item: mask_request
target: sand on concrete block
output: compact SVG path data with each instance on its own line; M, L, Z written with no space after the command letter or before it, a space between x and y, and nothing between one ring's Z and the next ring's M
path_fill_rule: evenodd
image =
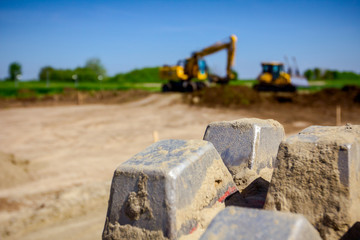
M186 239L186 235L199 233L207 227L213 216L225 207L224 199L237 190L230 174L213 145L207 141L199 140L162 140L150 146L119 166L115 171L112 183L107 216L102 239L120 239L124 236L134 239L141 235L146 238L163 238L176 239L181 238Z
M317 229L323 239L339 239L360 217L360 150L359 146L360 140L360 125L355 126L347 125L340 127L329 127L313 126L305 129L298 134L289 138L280 144L278 156L278 166L274 171L264 208L267 209L299 213L303 214Z
M125 239L139 239L160 240L164 240L168 238L165 238L162 231L160 230L155 231L147 230L143 228L140 228L129 225L120 225L117 221L113 224L109 222L108 217L105 224L108 228L104 229L103 238L104 240Z
M271 119L265 120L254 118L245 118L232 121L213 122L208 125L204 135L204 140L212 142L222 158L225 164L231 173L237 186L240 191L247 187L251 182L260 177L268 181L272 180L271 179L273 167L275 164L278 148L285 135L283 126L278 122Z

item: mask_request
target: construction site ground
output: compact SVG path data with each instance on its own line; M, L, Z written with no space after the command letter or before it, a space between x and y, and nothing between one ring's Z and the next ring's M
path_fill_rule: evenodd
M342 123L360 124L360 104L355 101L357 96L346 92L339 93L289 97L268 95L261 98L248 96L236 104L224 102L212 92L183 95L175 93L168 94L135 92L129 93L125 96L112 93L104 93L90 96L82 93L70 92L67 97L51 97L41 100L0 100L0 239L100 239L104 224L112 175L117 166L153 143L155 138L164 139L202 139L208 122L230 120L248 117L267 119L272 118L282 123L288 136L312 125L336 125L336 112L340 110Z

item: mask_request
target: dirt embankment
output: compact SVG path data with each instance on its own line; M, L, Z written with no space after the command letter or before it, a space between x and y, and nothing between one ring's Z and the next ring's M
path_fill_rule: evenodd
M185 99L188 103L193 104L210 107L226 107L233 108L244 107L248 108L255 107L268 107L276 105L276 106L285 104L289 104L300 107L309 107L322 108L337 105L346 108L351 108L355 105L360 106L360 87L354 86L346 86L341 89L326 89L313 93L301 92L295 93L273 92L259 92L245 86L216 86L218 87L207 88L201 91L195 92L187 95Z
M346 108L351 108L355 106L360 106L360 87L356 86L346 86L341 89L337 89L331 88L312 93L308 92L304 90L297 93L265 92L258 92L251 88L244 86L219 85L214 87L206 88L201 91L194 92L189 94L184 94L184 101L189 104L210 107L242 108L263 107L270 107L276 105L280 105L289 104L300 107L305 107L322 108L337 105ZM79 91L69 88L61 94L57 94L38 97L26 94L20 95L20 97L8 99L0 98L0 108L7 107L41 106L50 105L95 104L93 103L108 104L117 104L124 103L140 99L150 95L153 93L141 90L118 91L114 90L94 91ZM20 91L25 93L29 91L25 89Z
M149 96L151 93L146 91L140 90L116 91L118 90L91 91L79 91L69 88L64 90L62 94L47 95L45 96L37 97L33 94L30 94L30 98L26 93L30 91L25 89L20 91L24 93L24 94L17 98L0 98L0 108L17 107L49 106L67 105L82 104L92 104L96 103L105 104L118 104L133 101Z
M284 126L286 134L290 132L298 131L310 125L326 125L331 126L336 124L337 110L340 117L340 124L350 123L355 124L359 124L360 105L360 88L355 86L349 86L342 89L325 89L321 91L313 93L300 92L298 93L284 93L258 92L250 88L242 86L219 86L217 87L204 89L203 91L195 92L190 94L184 95L184 101L192 106L209 107L219 109L245 110L253 117L264 119L274 119L280 122Z

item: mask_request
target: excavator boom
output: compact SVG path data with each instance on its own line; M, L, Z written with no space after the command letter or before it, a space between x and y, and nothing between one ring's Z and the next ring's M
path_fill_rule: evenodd
M227 49L227 64L226 71L228 80L233 78L231 68L234 64L236 45L237 39L236 35L231 35L230 37L230 41L228 42L218 42L198 52L193 53L193 56L199 58L207 56L224 49Z

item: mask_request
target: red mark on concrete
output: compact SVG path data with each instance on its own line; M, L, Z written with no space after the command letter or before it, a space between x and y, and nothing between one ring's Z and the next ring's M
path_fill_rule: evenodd
M230 195L236 191L237 191L236 187L234 185L233 187L229 187L227 191L218 199L218 202L222 202Z
M192 233L197 229L198 225L197 225L191 229L189 233L190 235Z

